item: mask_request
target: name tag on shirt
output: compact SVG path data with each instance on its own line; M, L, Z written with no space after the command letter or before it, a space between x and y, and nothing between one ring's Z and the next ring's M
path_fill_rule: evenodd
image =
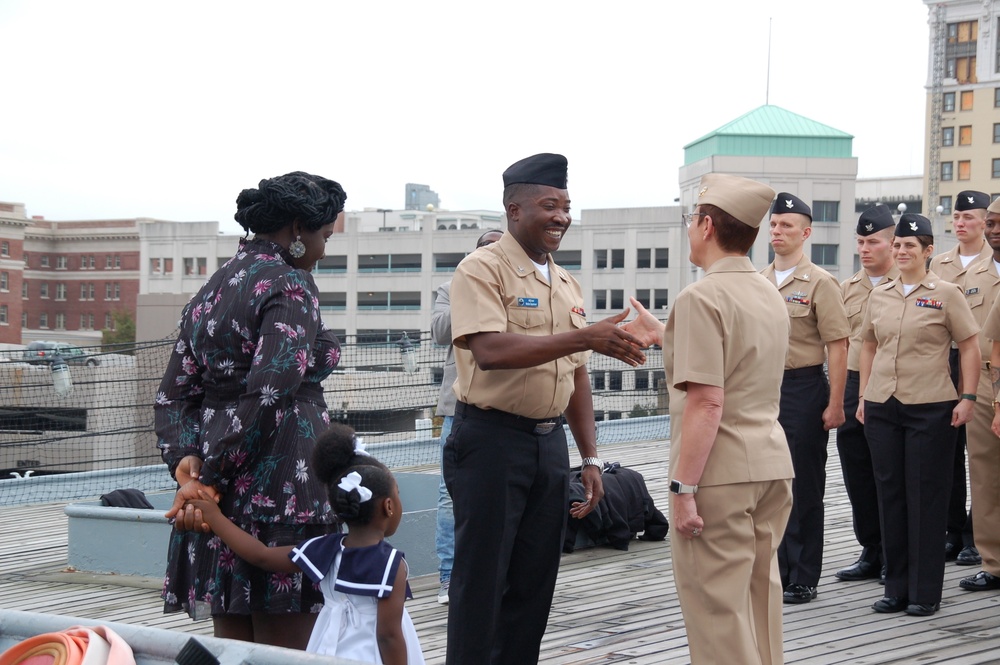
M533 308L537 308L539 305L539 300L536 298L530 298L519 297L517 300L517 307Z
M929 298L918 298L916 301L916 307L926 307L935 309L939 310L943 309L943 302L941 301Z
M965 293L966 296L978 294L979 293L979 289L978 287L974 287L966 290Z

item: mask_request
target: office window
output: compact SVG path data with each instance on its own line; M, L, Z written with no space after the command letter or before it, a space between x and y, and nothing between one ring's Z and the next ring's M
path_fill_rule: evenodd
M615 310L621 310L624 306L624 294L623 290L617 289L612 289L610 292L610 309Z
M834 222L839 221L839 201L814 201L812 206L813 212L813 222Z
M838 262L838 252L839 246L835 244L813 244L811 250L811 258L813 263L822 266L836 266Z
M105 268L107 269L111 269L113 265L113 259L112 255L106 255L106 264Z
M606 290L596 290L593 292L594 310L603 310L607 309Z
M87 258L89 258L89 269L93 270L96 266L96 259L94 255L91 255Z
M994 88L994 107L1000 107L1000 88ZM1000 42L998 42L998 55L1000 55ZM1000 71L1000 69L997 70Z
M579 250L561 250L552 253L553 260L560 266L567 270L582 270L582 252Z
M669 268L669 248L655 248L654 263L654 268Z
M1000 159L992 159L992 178L1000 178Z
M346 310L347 300L347 296L346 292L328 292L320 294L319 299L320 309L341 310Z
M67 267L67 257L63 256L58 256L56 259L56 268L64 271Z
M106 313L105 316L104 329L114 330L114 323L112 315L110 313Z
M0 291L8 292L9 286L9 273L5 271L0 273Z
M2 241L0 244L0 256L6 257L10 257L10 245L8 241Z
M66 283L57 283L56 287L55 298L57 300L66 300Z
M605 373L602 371L591 373L592 383L592 388L596 390L604 390L606 385L605 380Z
M603 269L607 268L607 250L602 249L600 250L595 250L594 255L594 264L595 269Z
M121 265L121 259L120 255L115 255L114 258L114 269L120 269Z
M55 320L55 329L66 329L66 320L65 313L56 313Z
M649 370L635 370L635 390L649 390Z
M974 94L971 90L969 91L962 91L960 95L960 111L968 111L973 109L973 104Z
M637 256L636 265L637 269L647 269L651 267L651 250L648 248L639 248L637 251Z
M173 274L173 258L163 258L163 267L164 265L163 272L165 274Z
M622 371L618 370L609 371L609 377L608 386L609 390L618 391L622 391Z
M972 20L947 24L947 37L945 50L946 66L946 76L950 78L956 78L959 83L967 83L976 82L976 74L975 70L978 34L978 20Z
M85 314L80 314L80 320L79 329L83 330L87 329L87 315Z
M80 283L80 300L88 300L88 285L85 283Z
M650 298L651 293L649 289L640 289L636 291L635 296L636 300L646 308L651 309Z
M940 179L943 181L949 181L953 180L953 162L942 162L940 165Z
M950 215L952 212L952 196L941 196L939 200L939 204L942 208L942 214ZM996 173L996 164L994 169ZM994 177L1000 177L999 175ZM995 162L999 160L994 160Z
M47 299L49 296L49 292L48 283L42 282L40 285L40 297Z
M49 267L49 256L47 255L42 255L40 259L40 266L45 268Z
M387 310L389 307L389 296L388 292L357 292L358 310Z
M39 321L39 328L43 329L48 328L48 314L44 312L40 314Z
M27 312L22 311L21 320L21 324L22 328L27 328L28 326L28 317Z
M8 325L8 305L0 305L0 325Z
M994 123L993 128L993 143L1000 143L1000 123Z
M942 130L942 147L949 147L954 146L954 140L955 132L954 127L943 127Z
M162 274L162 259L158 258L151 258L149 264L149 271L151 275L157 275Z
M624 259L625 249L611 249L611 269L617 269L624 268Z
M958 175L957 177L959 181L971 179L971 161L967 160L963 160L958 162Z
M948 92L943 94L943 112L954 112L956 108L956 98L954 92Z
M972 126L961 126L959 129L959 144L964 146L972 144Z
M28 284L25 280L23 283L22 281L22 298L27 300L28 296Z
M333 256L327 256L320 260L317 265L317 272L326 273L346 273L348 260L346 255L335 255ZM465 255L448 255L452 257L448 262L448 267L452 272ZM458 257L457 261L453 261L456 256Z
M653 306L655 309L666 310L668 306L668 289L655 289L653 295Z

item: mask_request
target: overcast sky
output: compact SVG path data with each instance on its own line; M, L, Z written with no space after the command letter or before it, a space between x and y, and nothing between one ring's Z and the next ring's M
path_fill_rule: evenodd
M927 7L919 0L704 0L443 2L188 0L161 2L94 0L1 0L0 49L4 83L0 114L0 201L25 203L28 214L55 220L145 217L179 221L218 221L232 233L236 195L265 177L302 169L340 181L348 193L348 209L403 207L405 182L428 184L446 209L499 209L504 167L535 152L561 152L568 157L573 209L668 205L676 198L684 145L767 102L852 134L861 178L922 173L928 40ZM768 86L768 23L772 33Z

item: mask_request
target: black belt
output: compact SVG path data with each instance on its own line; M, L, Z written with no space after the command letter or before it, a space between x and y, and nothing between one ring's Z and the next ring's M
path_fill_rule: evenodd
M823 375L823 365L816 365L813 366L784 370L784 378L795 378L808 376Z
M550 433L556 428L562 425L563 419L562 415L551 418L541 419L528 418L496 409L484 409L459 401L456 405L456 414L464 417L494 422L504 426L539 435L545 435Z
M859 379L860 377L860 372L858 371L851 370L847 370L847 377L850 378Z

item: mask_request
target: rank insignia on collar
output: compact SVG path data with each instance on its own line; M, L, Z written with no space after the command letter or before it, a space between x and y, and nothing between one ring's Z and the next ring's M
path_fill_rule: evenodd
M979 289L978 287L974 287L966 290L965 293L966 296L978 294L979 293Z
M930 298L923 297L916 300L916 307L922 307L931 308L939 310L943 309L944 302Z
M580 316L584 317L586 316L585 311L582 307L581 307L576 306L571 308L571 312Z

